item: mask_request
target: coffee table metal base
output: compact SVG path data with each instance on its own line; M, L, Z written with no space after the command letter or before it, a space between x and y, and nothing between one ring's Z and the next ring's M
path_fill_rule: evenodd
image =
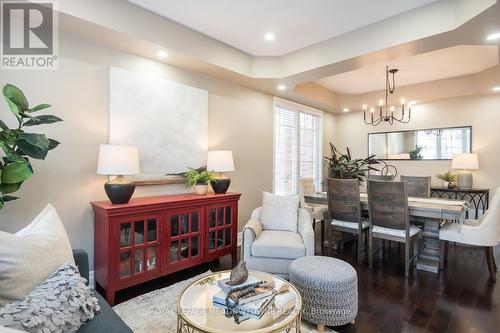
M282 327L277 327L273 329L265 332L268 333L277 333L281 332L290 333L294 332L299 333L301 332L301 316L300 311L296 316L295 320L292 321ZM213 333L208 331L204 331L191 325L186 321L185 321L181 315L177 315L177 333Z

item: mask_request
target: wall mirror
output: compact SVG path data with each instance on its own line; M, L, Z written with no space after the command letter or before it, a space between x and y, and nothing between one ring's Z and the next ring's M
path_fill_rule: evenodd
M461 127L435 128L415 130L374 133L368 133L368 156L376 154L376 158L386 160L447 160L452 159L455 153L470 153L472 148L472 130L471 126L465 126Z

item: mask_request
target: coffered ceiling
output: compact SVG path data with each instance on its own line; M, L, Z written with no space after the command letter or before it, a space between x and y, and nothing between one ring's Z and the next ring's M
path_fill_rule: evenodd
M396 81L399 86L403 86L461 76L480 72L494 66L498 65L499 61L499 54L497 45L460 45L431 52L421 54L394 61L388 61L385 65L399 70L396 74ZM356 70L346 72L314 81L318 84L338 93L345 94L357 94L384 89L385 85L385 66L381 65L369 65Z
M197 0L126 0L128 1L252 55L276 56L285 54L385 19L436 1L437 0L319 0L252 0L248 1L222 0L201 1ZM272 33L276 38L272 41L266 41L264 37L266 33Z

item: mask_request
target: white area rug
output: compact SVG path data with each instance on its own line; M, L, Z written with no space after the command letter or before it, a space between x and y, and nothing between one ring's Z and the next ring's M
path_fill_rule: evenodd
M176 299L181 290L186 287L189 283L212 273L211 270L207 272L165 288L161 289L139 296L128 301L115 306L113 309L135 333L175 333L177 328L176 305ZM306 333L316 332L315 325L302 321L301 332ZM336 332L330 329L325 328L325 332Z

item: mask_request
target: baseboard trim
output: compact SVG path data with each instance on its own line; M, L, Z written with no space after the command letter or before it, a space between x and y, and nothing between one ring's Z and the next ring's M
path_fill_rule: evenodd
M89 285L90 287L95 289L94 271L90 271L89 274Z

